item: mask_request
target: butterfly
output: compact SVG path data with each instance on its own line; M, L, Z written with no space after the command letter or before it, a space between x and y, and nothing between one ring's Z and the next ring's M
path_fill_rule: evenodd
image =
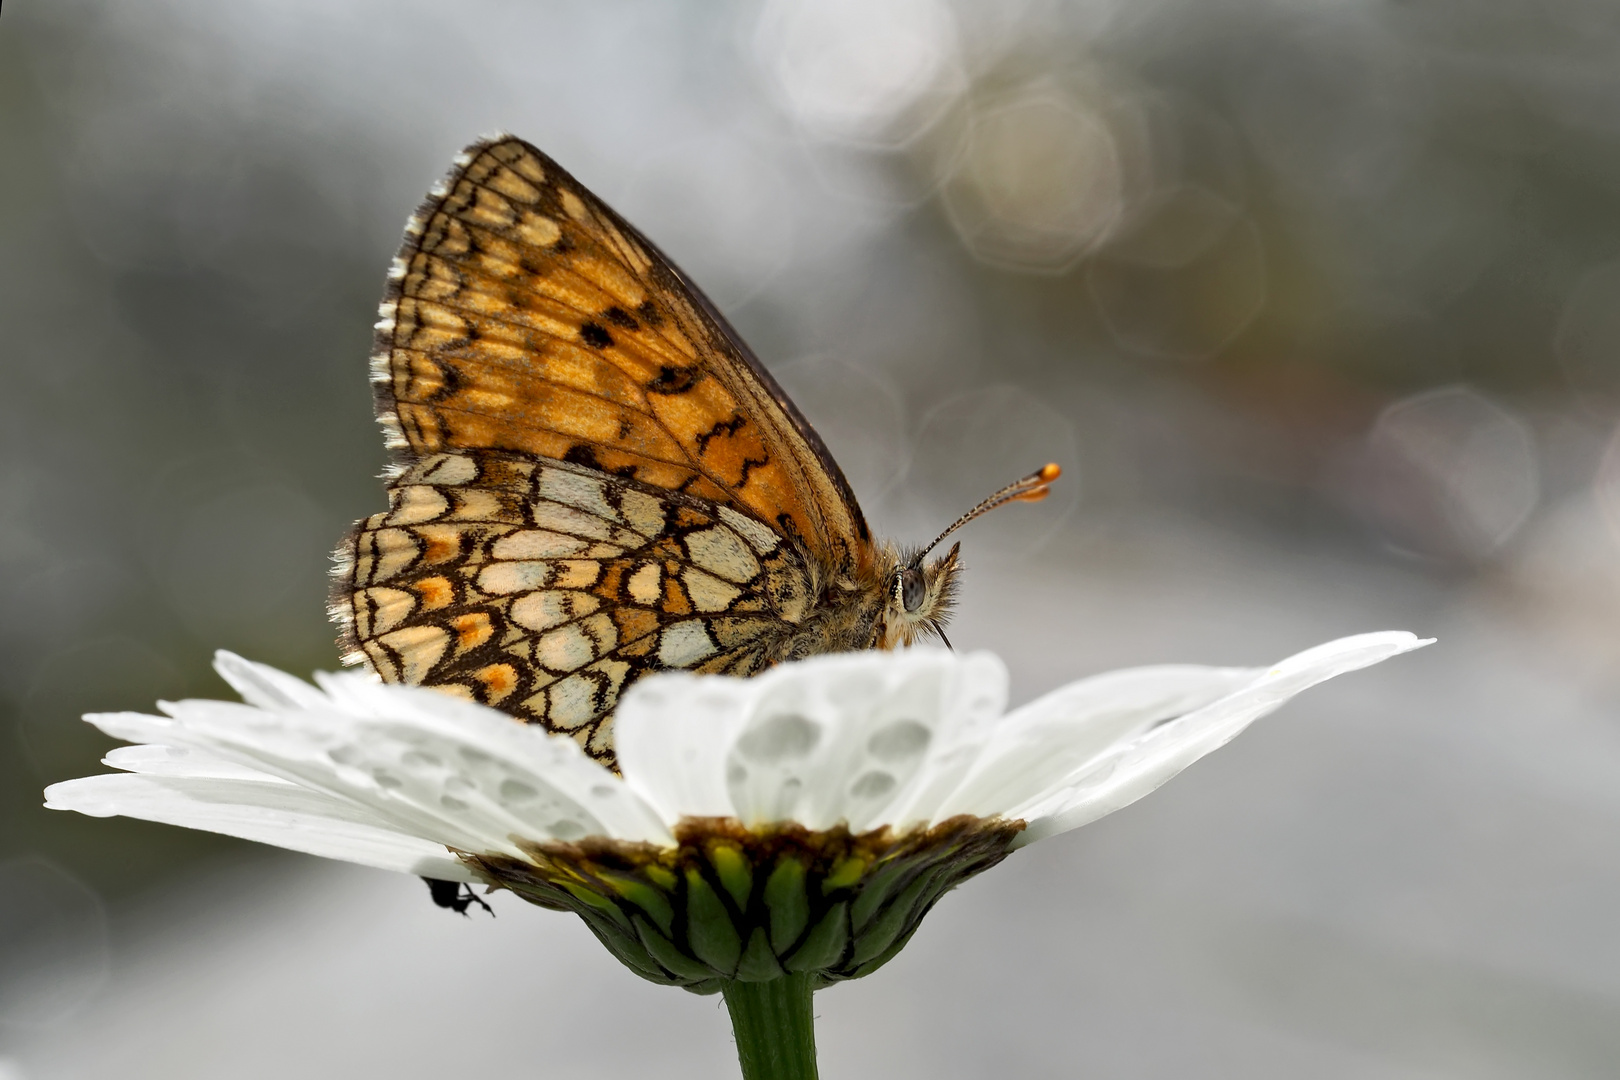
M942 633L957 588L960 546L927 558L954 529L996 505L1042 498L1060 470L1052 464L986 498L925 547L905 550L873 538L850 486L815 430L709 300L647 239L537 148L503 135L471 145L410 221L379 312L372 366L377 415L396 460L386 473L390 509L359 522L338 552L332 613L342 627L345 662L367 665L385 681L424 685L484 703L578 740L592 758L613 767L612 712L627 684L650 672L673 669L746 675L811 654L908 645Z

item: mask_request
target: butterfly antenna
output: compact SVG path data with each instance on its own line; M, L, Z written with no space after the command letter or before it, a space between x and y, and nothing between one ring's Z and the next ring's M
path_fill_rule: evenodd
M1061 476L1061 468L1055 463L1048 463L1035 472L1000 489L961 516L911 559L911 565L915 567L920 565L923 558L947 537L964 525L996 508L1013 501L1037 502L1047 497L1051 484Z

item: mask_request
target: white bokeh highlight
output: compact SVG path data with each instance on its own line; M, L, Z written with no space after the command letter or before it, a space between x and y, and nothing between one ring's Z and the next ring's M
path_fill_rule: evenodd
M1124 209L1125 177L1121 154L1101 101L1089 99L1056 84L1040 84L982 107L972 116L963 149L952 166L941 192L947 217L964 245L981 261L1008 269L1038 273L1057 273L1069 268L1102 240Z
M909 141L939 120L965 86L955 22L950 9L938 0L777 0L764 8L755 35L755 54L790 115L811 135L827 140L877 145L898 145Z
M1410 396L1386 408L1374 423L1349 471L1346 489L1357 512L1392 546L1426 558L1474 563L1492 556L1512 539L1537 505L1540 497L1540 466L1534 434L1523 419L1473 388L1459 384Z

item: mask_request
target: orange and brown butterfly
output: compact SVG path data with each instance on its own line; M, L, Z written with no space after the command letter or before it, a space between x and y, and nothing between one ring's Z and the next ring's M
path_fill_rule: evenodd
M655 246L540 151L515 137L496 137L468 147L410 222L380 310L373 362L378 417L398 458L387 474L390 509L360 522L339 552L333 614L344 627L345 661L369 665L384 681L420 684L471 698L577 739L599 762L614 765L611 712L628 683L664 668L749 675L785 660L821 653L905 645L942 632L959 572L958 547L928 562L927 553L964 521L1006 501L1040 499L1059 472L1053 464L991 496L926 547L905 552L873 538L846 479L819 436L717 310Z

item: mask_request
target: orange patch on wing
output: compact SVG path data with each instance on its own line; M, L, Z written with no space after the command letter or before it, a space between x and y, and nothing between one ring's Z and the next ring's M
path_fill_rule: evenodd
M450 624L457 634L457 647L462 652L481 646L490 641L494 633L492 622L486 613L478 612L461 615L451 620Z
M455 590L453 585L446 577L439 576L417 580L409 586L421 596L424 610L433 610L448 606L455 600Z
M509 696L519 686L521 681L517 671L511 664L498 663L485 666L473 673L473 678L484 685L487 703L494 704Z

